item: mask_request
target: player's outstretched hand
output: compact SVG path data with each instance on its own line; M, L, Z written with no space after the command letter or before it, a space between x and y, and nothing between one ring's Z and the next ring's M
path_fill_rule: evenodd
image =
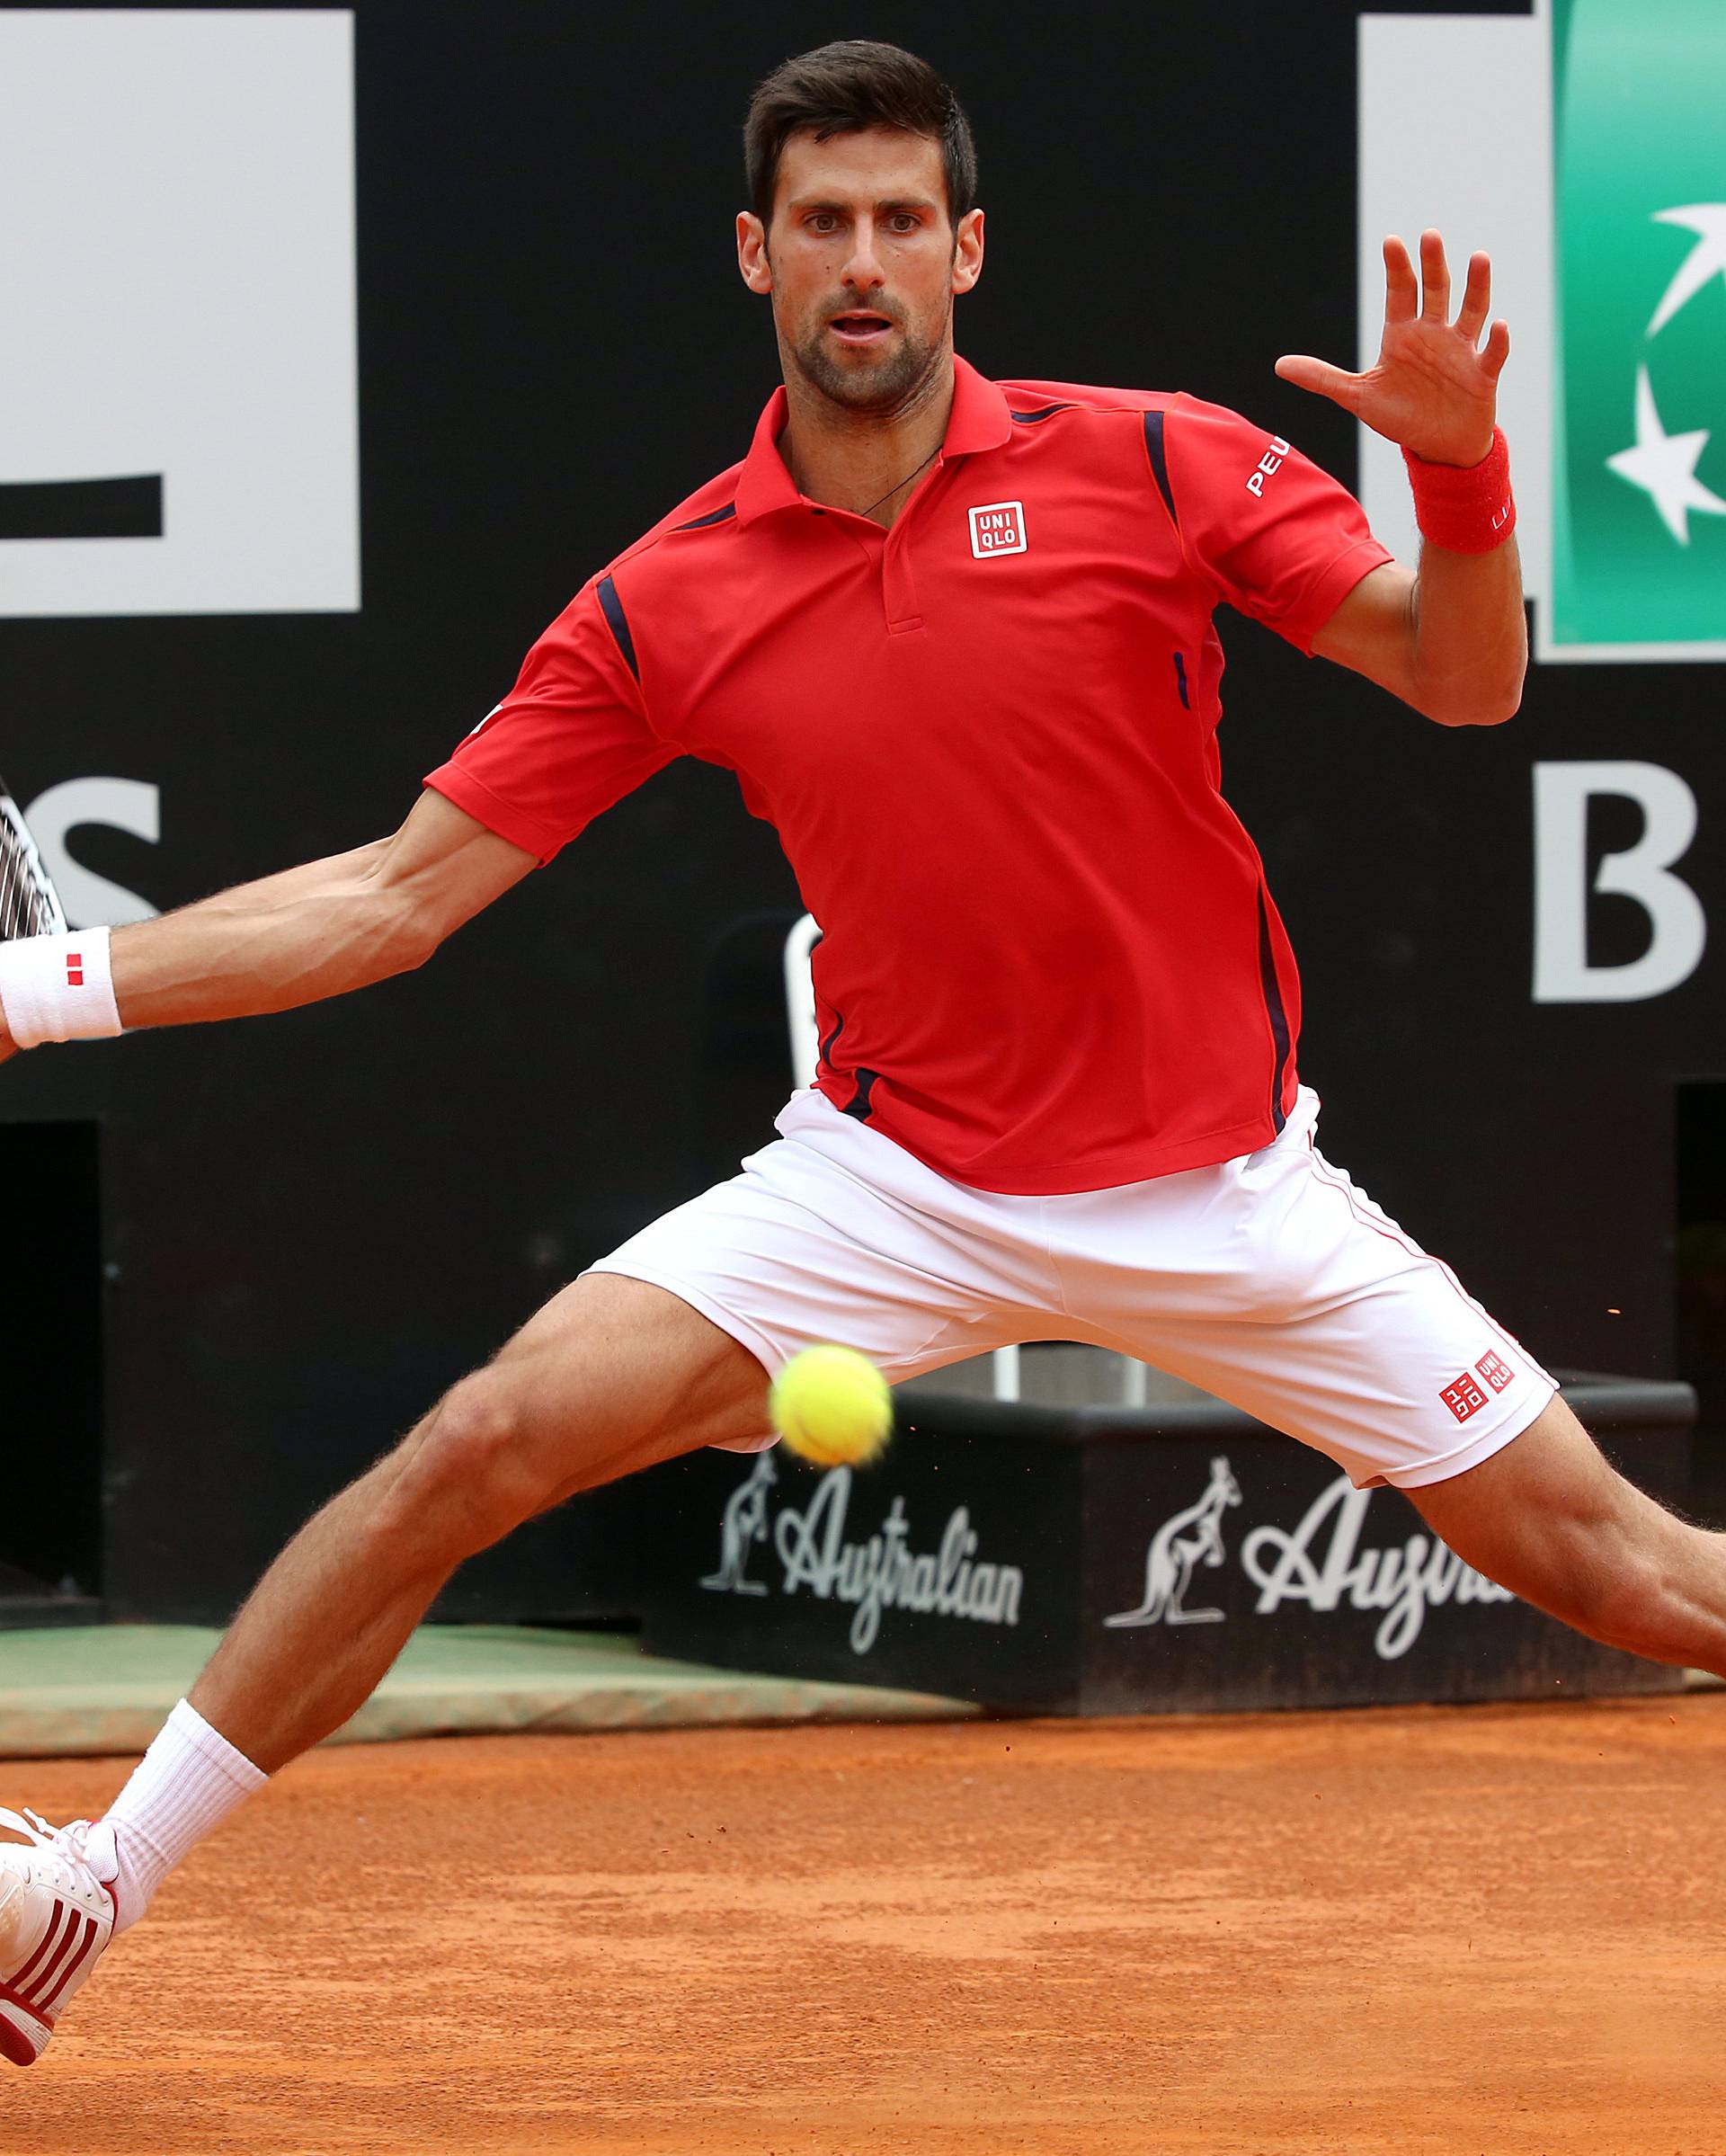
M1376 432L1426 460L1465 467L1478 463L1492 447L1498 380L1509 352L1509 331L1504 320L1493 321L1483 347L1480 342L1490 305L1490 263L1484 252L1471 255L1462 307L1454 324L1449 321L1450 276L1442 236L1434 229L1421 235L1419 277L1401 237L1385 239L1386 301L1384 328L1378 361L1367 373L1350 373L1312 356L1288 355L1277 360L1276 373L1295 386L1329 396Z

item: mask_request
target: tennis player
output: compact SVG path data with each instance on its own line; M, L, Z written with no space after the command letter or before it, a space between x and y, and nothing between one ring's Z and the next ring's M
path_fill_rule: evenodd
M13 1813L0 1858L0 2051L30 2063L114 1933L141 1919L164 1875L244 1797L361 1706L455 1565L570 1494L699 1446L761 1446L769 1376L812 1341L851 1343L896 1381L1015 1340L1100 1342L1173 1371L1331 1456L1357 1483L1398 1486L1465 1562L1595 1637L1659 1660L1726 1671L1726 1546L1669 1515L1612 1473L1535 1361L1316 1148L1317 1100L1297 1080L1298 977L1257 852L1219 791L1220 601L1450 726L1503 722L1517 710L1526 656L1511 494L1494 396L1509 336L1489 315L1489 263L1472 258L1456 313L1441 238L1387 242L1383 348L1365 374L1290 356L1277 373L1337 402L1404 448L1424 539L1418 572L1390 558L1349 494L1278 437L1190 396L985 379L954 355L953 310L984 263L972 138L954 95L923 62L889 46L848 41L786 63L756 93L745 129L751 205L735 225L743 281L770 302L783 376L744 456L595 575L530 651L514 689L438 769L395 836L138 925L0 947L1 1047L285 1010L412 968L627 792L684 753L734 769L750 808L776 824L816 920L821 1066L741 1173L649 1226L565 1290L290 1541L103 1819L58 1829Z

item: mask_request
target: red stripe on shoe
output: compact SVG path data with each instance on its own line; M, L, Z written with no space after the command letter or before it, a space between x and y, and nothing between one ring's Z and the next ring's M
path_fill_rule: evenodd
M11 1985L0 1982L0 1999L28 2016L44 2027L51 2030L53 2024L31 2001L21 1997Z
M52 2011L69 1991L78 1973L102 1951L97 1945L97 1923L92 1916L84 1920L84 1931L52 1990L37 1990L37 2004L45 2020L55 2020Z
M38 1991L39 2010L47 2018L51 2018L50 2011L70 1986L79 1972L90 1959L96 1938L98 1928L95 1919L86 1916L82 1920L83 1929L69 1958L64 1964L51 1988Z
M40 2011L45 2012L47 1998L58 1988L57 1980L64 1970L79 1940L82 1928L92 1921L75 1910L69 1910L72 1920L58 1950L26 1988Z
M21 1995L49 1957L56 1956L72 1926L76 1912L68 1903L59 1902L56 1916L34 1951L9 1980L11 1984Z

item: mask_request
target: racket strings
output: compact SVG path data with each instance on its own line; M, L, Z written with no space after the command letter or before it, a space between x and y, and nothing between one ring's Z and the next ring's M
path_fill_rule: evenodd
M64 913L21 816L11 798L0 793L0 940L55 932L65 927Z

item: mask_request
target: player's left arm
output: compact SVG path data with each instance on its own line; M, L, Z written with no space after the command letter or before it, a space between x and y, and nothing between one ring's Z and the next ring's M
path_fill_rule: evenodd
M1383 564L1363 578L1312 641L1314 652L1365 675L1440 724L1498 724L1518 708L1528 658L1520 569L1514 539L1508 536L1476 553L1425 539L1418 574L1399 563ZM1482 343L1490 307L1490 263L1483 252L1471 256L1463 302L1455 322L1449 320L1450 276L1441 236L1430 230L1421 236L1419 276L1401 239L1385 240L1386 317L1379 360L1369 371L1355 375L1309 356L1284 356L1276 366L1281 379L1330 397L1423 463L1463 472L1483 468L1495 446L1497 383L1510 349L1508 325L1493 320Z

